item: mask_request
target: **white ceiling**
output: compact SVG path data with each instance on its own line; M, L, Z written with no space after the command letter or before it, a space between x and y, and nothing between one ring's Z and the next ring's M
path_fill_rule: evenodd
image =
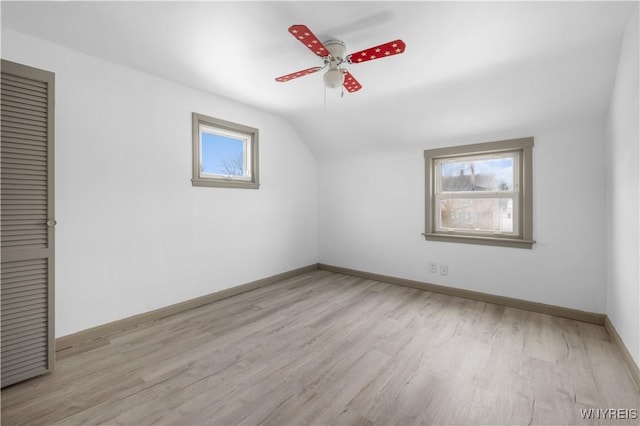
M534 127L543 123L606 113L615 75L620 42L633 2L537 2L526 3L440 2L14 2L1 1L3 26L174 81L242 102L284 116L318 155L403 144L427 147L445 140ZM306 24L321 40L336 39L346 41L348 53L400 38L408 45L404 54L369 62L346 66L365 88L353 94L324 90L321 72L281 84L274 81L276 76L322 64L320 60L288 33L291 24Z

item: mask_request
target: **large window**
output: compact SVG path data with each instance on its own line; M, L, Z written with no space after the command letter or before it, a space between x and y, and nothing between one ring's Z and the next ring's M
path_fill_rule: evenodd
M426 177L426 231L423 236L428 240L494 245L525 248L531 248L534 242L532 238L532 159L533 138L511 140L428 150L424 150Z
M250 188L255 189L259 188L258 171L258 129L198 114L193 112L192 116L193 150L193 172L192 185L197 186L208 186Z

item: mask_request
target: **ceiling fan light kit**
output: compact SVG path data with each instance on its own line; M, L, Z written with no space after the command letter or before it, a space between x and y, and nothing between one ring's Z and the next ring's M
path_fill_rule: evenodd
M324 73L323 79L326 87L332 89L338 88L343 85L344 79L344 75L340 69L336 68L331 68Z
M397 40L366 49L347 55L345 42L338 40L329 40L323 43L304 25L294 25L289 28L289 32L315 54L323 59L323 66L314 67L278 77L274 80L278 82L285 82L329 68L323 76L325 87L332 89L342 86L350 93L356 92L362 88L359 82L345 69L340 66L345 63L356 64L403 53L406 47L402 40Z

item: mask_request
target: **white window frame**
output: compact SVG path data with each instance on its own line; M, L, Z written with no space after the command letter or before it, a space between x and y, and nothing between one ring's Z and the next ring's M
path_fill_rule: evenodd
M533 248L533 234L532 169L532 158L533 138L516 139L428 150L424 150L425 164L426 203L425 210L425 230L424 236L426 240L489 245L522 248ZM514 178L512 190L481 191L441 191L441 167L445 162L479 160L490 158L497 158L501 156L512 156L514 160ZM443 227L441 224L440 201L448 199L494 199L503 198L513 200L512 210L513 232L505 232Z
M440 206L442 201L446 200L465 199L512 199L513 215L518 215L520 194L518 181L521 152L517 151L504 152L475 155L465 155L434 159L435 179L434 201L436 206ZM442 177L441 168L443 164L454 162L463 162L480 161L488 159L504 158L506 157L512 158L514 167L513 186L512 190L480 191L443 191L441 179ZM467 233L471 235L506 236L517 236L519 223L516 220L512 232L479 230L464 228L459 228L443 227L441 221L441 214L435 214L435 228L436 232L448 232Z
M192 186L239 188L259 189L258 163L258 141L259 131L255 128L192 112L192 149L193 155L192 174ZM239 176L213 173L204 173L202 165L202 137L203 133L213 134L233 139L240 140L243 144L243 174Z
M250 135L230 131L200 123L198 134L199 138L199 156L200 178L227 179L249 181L251 180L251 163L252 159L250 147L251 145L251 139ZM242 167L243 175L232 175L226 174L208 173L203 170L202 161L202 138L204 133L209 134L213 134L240 141L243 145L243 162Z

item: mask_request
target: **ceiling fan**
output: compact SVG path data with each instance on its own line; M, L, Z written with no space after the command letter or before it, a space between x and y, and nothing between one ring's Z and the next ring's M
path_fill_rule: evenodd
M359 90L363 87L351 74L348 70L340 67L343 63L356 64L399 54L405 51L405 43L401 40L396 40L346 55L346 44L339 40L328 40L323 43L304 25L292 25L288 30L291 34L308 48L316 55L322 58L324 65L302 70L275 78L276 82L285 82L320 71L328 67L323 77L325 86L329 88L336 88L342 85L350 94Z

